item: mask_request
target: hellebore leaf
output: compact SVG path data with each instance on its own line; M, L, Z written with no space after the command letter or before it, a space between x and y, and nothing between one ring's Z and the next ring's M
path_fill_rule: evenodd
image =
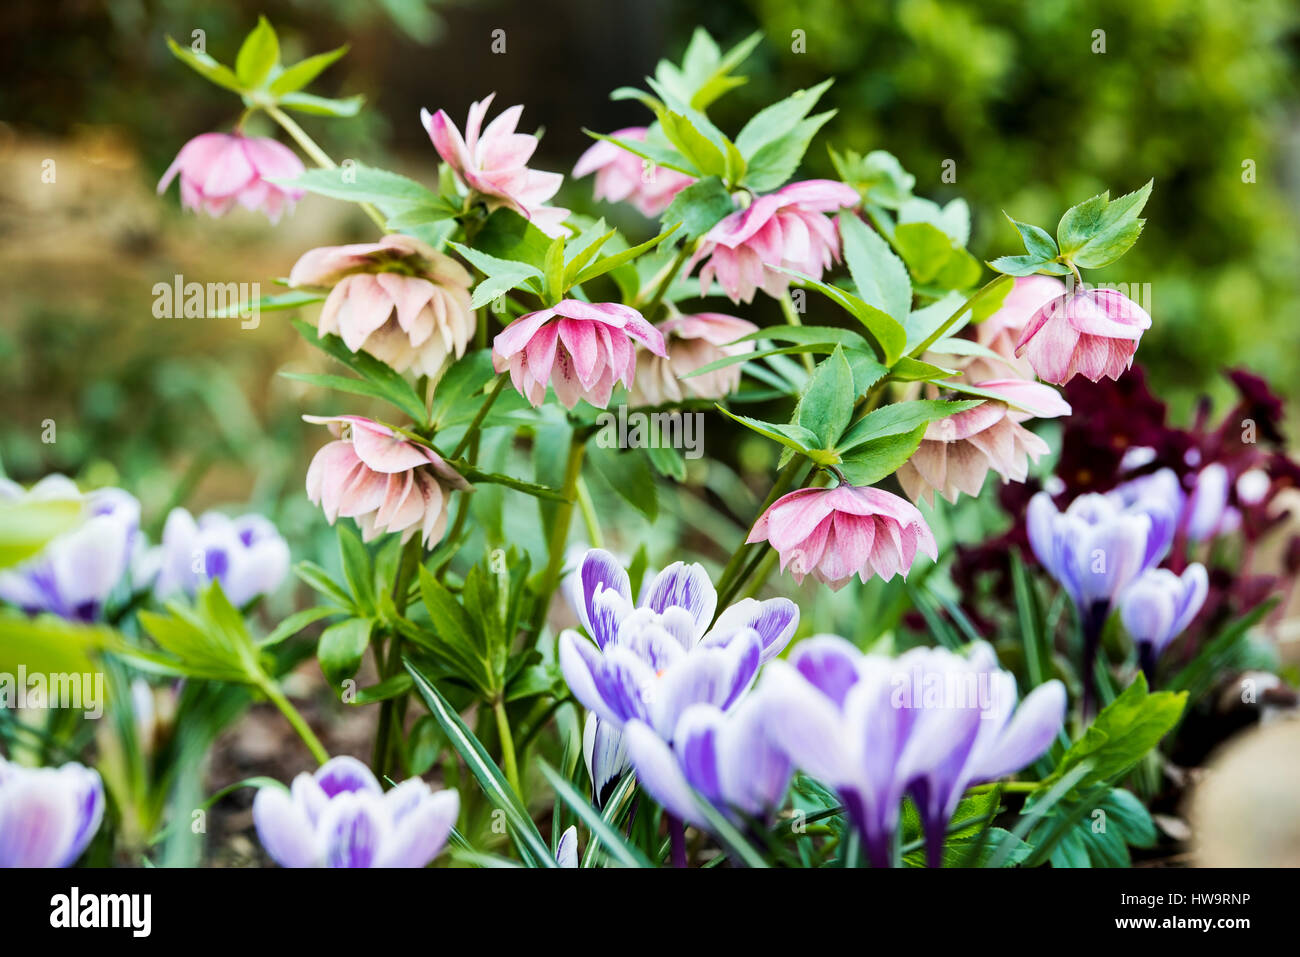
M1067 210L1058 224L1057 233L1061 258L1084 268L1100 268L1117 260L1136 242L1146 221L1139 216L1151 193L1153 181L1148 181L1146 185L1111 202L1107 191Z
M217 61L205 52L182 46L169 36L166 39L170 51L181 61L214 84L241 94L244 88L234 71Z
M715 225L735 210L734 202L719 177L711 176L696 181L678 192L661 216L661 222L665 225L680 222L687 240L694 240L705 234Z
M886 434L855 444L852 451L842 455L839 468L850 484L861 486L871 485L894 472L914 454L924 435L927 425L922 423L910 431Z
M950 401L944 400L909 400L884 406L867 414L844 436L838 447L838 452L846 452L864 443L887 436L895 436L913 431L919 426L923 429L930 423L981 404L975 400Z
M912 302L912 288L907 268L882 237L851 212L842 212L838 218L843 244L843 254L859 296L864 301L904 324L908 319Z
M833 448L851 419L855 401L854 376L842 346L836 346L832 355L818 364L795 410L795 421L800 427L810 430L820 441L820 448Z
M317 655L322 671L328 682L337 689L344 681L353 677L359 668L364 654L370 642L374 621L367 618L352 618L331 626L322 633L318 642Z
M296 92L304 88L312 82L326 69L348 52L348 46L344 45L333 50L308 57L280 71L271 81L268 88L271 93L278 96Z
M279 45L278 38L273 28L264 16L259 16L258 23L243 41L236 58L235 72L241 84L248 89L259 88L279 62Z

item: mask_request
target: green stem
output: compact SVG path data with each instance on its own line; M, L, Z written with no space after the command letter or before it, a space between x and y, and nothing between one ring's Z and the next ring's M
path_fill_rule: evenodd
M542 577L538 597L538 603L534 612L533 635L539 634L545 622L551 597L557 585L563 566L564 554L573 512L585 449L585 441L581 432L575 428L566 462L564 482L561 491L566 501L557 504L555 516L548 543L548 562Z
M503 771L509 784L515 793L522 798L522 792L519 779L516 755L511 731L503 697L497 697L493 706L502 754Z
M336 169L337 165L324 151L289 115L273 104L268 104L263 107L268 115L279 124L309 157L320 167L326 169ZM376 224L384 234L388 232L386 219L376 207L369 203L358 203L360 207Z
M685 241L677 255L671 263L656 288L654 294L642 313L648 320L653 320L655 314L661 305L672 283L682 267L691 255L693 243Z
M809 462L801 456L796 456L779 473L777 479L746 533L746 539L760 516L782 495L791 487L800 471ZM743 542L733 554L718 579L717 588L720 595L734 593L732 581L741 570L757 543L752 545ZM725 604L719 602L719 611L725 608Z
M492 390L471 421L464 435L449 458L458 459L473 439L478 433L482 423L503 389L509 378L505 373L500 373L497 377Z
M603 548L603 541L601 531L596 516L594 506L587 484L580 476L576 486L577 501L586 529L589 545L594 548Z
M285 717L304 742L320 765L326 763L330 757L327 751L302 716L273 681L269 680L260 686L260 689Z
M974 293L931 334L908 354L912 357L919 357L936 342L945 336L949 329L964 315L970 310L970 304L985 292L989 287L1002 280L1005 276L999 275Z
M372 762L381 774L387 774L392 767L391 760L394 747L394 733L400 722L400 716L405 708L405 694L382 701ZM393 596L396 613L400 618L405 612L411 582L419 566L423 547L422 539L417 535L408 541L402 551ZM380 668L380 679L385 680L394 676L400 664L401 652L401 637L394 628L389 634L387 652Z
M782 295L779 300L782 312L788 324L797 327L803 325L796 309L794 309L793 302L788 289ZM811 354L806 352L801 354L801 358L806 371L811 374L814 369L814 363Z

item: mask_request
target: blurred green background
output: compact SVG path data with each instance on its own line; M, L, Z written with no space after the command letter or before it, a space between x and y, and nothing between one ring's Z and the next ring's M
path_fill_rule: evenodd
M249 501L277 517L291 541L321 525L300 491L307 458L325 437L298 419L303 411L341 411L337 400L276 376L276 370L319 363L278 312L246 331L233 320L154 319L152 287L177 275L201 281L272 280L310 246L368 238L368 223L342 204L309 195L278 228L241 211L217 222L180 213L175 189L159 200L152 187L183 142L202 131L229 128L240 110L233 96L204 82L169 56L165 34L187 43L201 29L209 52L227 62L260 11L277 26L287 59L350 42L353 51L318 83L324 95L365 93L369 106L358 119L303 121L330 152L432 179L436 157L418 121L419 107L444 107L460 122L471 100L496 89L499 105L525 103L525 126L547 130L536 167L568 171L588 141L581 131L645 122L639 105L607 100L614 86L639 83L660 56L679 57L693 28L702 24L726 45L759 28L766 38L746 66L752 79L711 111L733 133L756 108L832 74L838 78L827 100L840 111L808 155L808 175L831 174L824 145L893 151L917 178L916 193L941 201L963 195L974 210L973 252L986 259L1020 250L1001 211L1052 228L1064 208L1106 188L1124 193L1155 177L1146 231L1134 251L1094 280L1150 284L1154 324L1138 356L1182 417L1204 391L1222 395L1221 367L1246 364L1287 392L1300 375L1300 102L1296 97L1300 6L1286 0L1091 0L1087 2L763 0L569 0L562 2L283 0L214 3L195 0L18 0L0 9L0 237L0 461L20 481L59 469L93 484L118 481L139 494L155 527L175 500L198 506ZM580 212L594 211L589 180L567 184L559 200ZM767 458L739 455L734 466L760 488ZM494 30L505 30L506 52L490 52ZM944 160L955 160L956 182L940 181ZM41 441L47 419L56 422L57 442ZM633 214L619 224L649 231Z

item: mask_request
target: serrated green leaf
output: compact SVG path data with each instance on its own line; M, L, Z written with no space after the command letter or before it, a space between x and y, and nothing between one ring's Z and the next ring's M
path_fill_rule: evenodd
M820 448L833 449L851 419L855 402L854 377L842 346L836 346L835 351L817 366L795 410L795 417L797 424L813 433L820 441Z
M235 69L235 73L242 85L249 90L260 87L279 61L279 43L275 31L264 16L260 16L257 24L244 40L237 55Z
M349 47L345 45L333 50L308 57L284 69L273 78L268 88L273 95L280 96L299 91L311 83L327 68L347 53Z

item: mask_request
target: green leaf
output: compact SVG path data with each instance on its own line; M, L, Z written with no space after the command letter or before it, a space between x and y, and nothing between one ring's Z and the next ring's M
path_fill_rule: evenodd
M635 155L648 160L659 166L689 175L698 176L698 172L686 158L670 146L663 146L649 139L643 140L635 140L610 136L584 128L583 132L595 139L610 142Z
M314 590L326 597L336 602L340 609L350 611L356 610L352 600L348 593L330 578L327 572L318 565L309 561L302 561L293 566L293 571L296 576Z
M322 168L306 170L295 179L275 179L276 184L290 186L332 198L359 203L367 202L380 205L386 212L402 210L410 207L437 205L441 200L438 194L412 179L390 171L359 164L352 164L328 169Z
M307 290L294 290L284 293L262 296L254 303L236 303L212 313L214 318L233 318L250 316L255 308L258 313L299 308L306 305L322 302L327 297L324 293Z
M274 630L258 642L258 647L263 649L275 646L319 620L343 613L340 608L328 606L316 606L299 611L286 618L277 625Z
M471 300L471 306L476 309L489 304L505 293L528 283L540 294L542 290L541 282L545 281L544 272L530 263L514 260L504 260L453 241L451 246L478 269L487 275L475 288Z
M820 292L859 320L872 336L880 351L880 357L886 365L891 365L901 356L906 344L906 331L902 323L882 310L867 303L857 296L829 283L825 283L792 269L780 268L785 272L801 280L803 284Z
M1044 273L1056 275L1066 275L1069 271L1068 267L1054 263L1050 260L1031 255L1022 255L1018 256L1003 256L988 262L988 266L995 271L1012 277L1024 277L1040 273Z
M419 423L427 425L426 405L409 382L389 366L365 352L352 352L339 336L331 334L320 336L314 327L300 320L293 320L293 325L306 340L344 364L370 382L383 398ZM339 383L332 383L331 387L340 389Z
M978 405L978 401L910 400L890 404L872 411L862 418L843 439L837 448L841 452L846 452L866 442L886 436L894 436L912 432L919 426L924 430L930 423Z
M504 813L513 838L521 854L535 867L558 867L549 847L499 769L485 749L430 680L421 673L409 659L403 658L403 664L414 680L417 691L423 699L451 745L465 762L489 800Z
M654 521L658 515L658 503L657 488L652 470L648 467L642 449L633 448L625 449L605 447L599 440L588 444L587 460L593 469L615 492L649 520Z
M982 271L979 262L938 227L928 222L902 223L895 228L894 240L913 277L920 283L933 285L945 289L966 289L979 280Z
M711 228L735 210L733 199L719 177L711 176L696 181L677 193L660 218L663 224L680 223L688 240L694 240L708 232Z
M342 564L347 581L358 607L367 612L372 612L376 609L374 584L369 554L358 535L345 525L338 525L337 530Z
M377 703L394 698L407 693L413 688L413 681L407 673L400 673L374 685L358 689L347 703L357 706L362 706Z
M424 775L433 767L448 741L440 726L432 715L422 715L414 724L405 741L405 754L407 771L409 775L417 777Z
M287 109L312 115L345 118L357 115L365 103L365 97L359 94L343 98L328 98L300 92L286 93L279 98L279 105Z
M1019 222L1004 212L1006 217L1016 229L1025 245L1028 254L1037 258L1047 260L1054 260L1060 252L1055 241L1050 234L1040 227L1030 224Z
M1073 207L1064 214L1058 225L1057 232L1061 258L1083 268L1100 268L1117 260L1135 243L1145 223L1140 214L1151 193L1153 181L1148 181L1144 186L1113 201L1109 201L1109 193L1103 193Z
M735 146L750 161L760 149L788 134L810 113L822 95L834 83L831 78L813 87L797 91L785 99L762 109L747 122L735 139Z
M854 377L842 346L837 346L832 355L818 364L795 410L795 418L798 425L812 432L820 441L820 448L833 449L851 419L855 402Z
M863 156L849 150L841 154L830 148L829 153L840 180L850 185L862 195L865 201L890 209L897 209L912 198L912 190L915 184L915 177L907 173L895 155L883 150L874 150Z
M0 568L7 568L18 564L39 553L50 540L77 527L83 519L83 505L76 501L51 500L47 501L0 502Z
M914 454L925 433L926 425L922 424L909 432L885 435L855 445L853 451L842 454L839 468L850 484L858 486L870 485L893 473Z
M649 240L608 256L603 256L579 272L572 285L580 285L631 262L645 253L653 249L674 233L679 227L675 224Z
M838 217L843 245L843 255L861 299L902 323L906 321L911 311L912 289L907 268L881 236L871 229L853 212L844 212Z
M1140 672L1131 685L1099 714L1087 730L1069 749L1053 772L1031 796L1031 800L1086 760L1090 770L1081 785L1113 783L1121 779L1145 754L1158 745L1161 739L1180 720L1186 701L1186 693L1163 691L1149 694L1145 678Z
M836 111L830 110L802 120L789 133L760 147L750 161L743 182L745 186L759 193L772 191L785 183L797 170L813 138L823 125L835 115Z
M205 52L201 52L180 45L168 35L166 41L171 52L181 61L211 82L233 92L242 93L244 88L232 69L218 62Z
M248 89L254 89L260 87L279 61L279 45L276 33L264 16L259 16L258 23L243 42L236 58L235 72L241 84Z
M286 68L274 77L268 88L271 93L277 96L297 92L311 83L327 68L343 56L350 48L345 45L333 50L311 56Z
M346 680L353 677L360 666L362 658L369 644L374 623L371 619L353 618L328 627L322 634L318 642L317 656L326 679L337 688Z
M603 818L601 814L557 771L544 761L539 759L538 766L544 776L554 789L558 798L572 808L591 833L593 840L599 840L609 855L624 867L641 868L653 866L639 849L631 844Z
M756 432L797 452L806 454L821 449L821 440L817 434L799 424L790 424L772 423L749 417L735 414L718 404L719 411Z

